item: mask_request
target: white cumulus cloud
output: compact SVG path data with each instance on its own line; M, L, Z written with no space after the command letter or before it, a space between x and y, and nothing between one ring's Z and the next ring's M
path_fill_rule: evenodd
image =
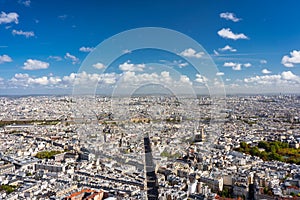
M95 84L108 86L109 85L115 84L118 77L118 75L114 73L106 73L102 74L90 73L84 71L80 73L72 73L68 75L62 77L56 76L51 75L38 77L20 73L15 74L7 83L8 88L9 87L33 87L58 88L70 88L75 85L79 85L83 87L91 87L97 85Z
M178 63L178 67L181 68L188 66L188 63L186 62L182 62L184 63Z
M294 74L290 71L285 71L280 74L276 75L270 75L256 76L248 78L245 78L244 81L246 83L251 83L263 85L267 85L284 86L288 86L288 87L300 84L300 77Z
M240 71L241 69L241 64L235 64L237 65L231 68L236 71Z
M241 68L242 64L238 63L230 62L226 62L222 65L225 67L230 67L234 70L238 71L242 69Z
M55 85L56 85L62 82L62 79L59 77L51 77L53 76L49 77L49 83Z
M13 78L11 78L8 82L8 87L27 87L44 86L48 86L46 87L52 86L50 87L60 86L62 82L62 79L59 77L47 76L43 76L39 77L29 76L28 74L16 73Z
M132 85L139 85L144 82L148 82L155 83L159 82L159 75L155 73L151 73L151 74L148 73L136 74L136 72L131 71L127 71L122 74L122 81L127 84Z
M25 62L23 67L21 67L25 70L33 70L46 69L48 68L50 64L46 62L41 61L33 59L27 59L27 61Z
M93 64L93 67L97 69L104 69L106 66L102 63L98 62L98 63Z
M208 80L206 77L200 74L196 74L196 78L195 81L199 83L205 84Z
M9 13L1 12L0 17L0 24L4 24L13 23L18 24L18 19L19 15L17 13L13 12Z
M5 54L4 55L0 55L0 64L7 62L12 62L13 61L11 57Z
M171 75L170 77L170 72L166 71L162 71L164 72L161 72L160 76L161 74L161 81L167 83L171 83L172 79Z
M48 77L44 76L43 77L35 78L29 78L28 80L28 84L39 85L48 85L49 83Z
M64 76L62 79L65 84L69 86L75 85L79 85L82 87L88 87L93 86L97 84L103 84L110 85L116 83L117 75L114 73L109 73L99 74L95 73L91 74L84 71L80 73L72 73L68 76Z
M184 75L181 75L177 78L171 76L170 72L166 71L163 71L159 73L137 73L133 71L127 71L122 74L122 78L120 83L119 81L118 84L122 87L129 87L146 84L150 83L153 84L166 85L181 88L179 87L191 86L192 84L188 76Z
M193 49L191 48L187 48L189 49L186 49L179 54L180 55L185 57L196 58L201 58L204 54L204 52L197 52Z
M290 56L284 55L286 56L283 56L281 63L286 67L294 67L294 64L300 64L300 49L299 51L295 50L294 49L291 53L290 51Z
M181 75L180 78L180 82L183 83L187 84L192 85L192 83L189 77L185 75Z
M299 84L300 82L300 77L294 74L290 71L283 71L281 75L284 80L293 80L298 82Z
M146 64L136 64L130 63L129 59L128 61L127 61L124 63L119 65L119 69L123 71L143 71L146 66L144 65Z
M12 77L9 81L9 85L14 87L16 86L20 86L27 87L28 85L28 83L29 75L27 74L18 73L13 76L15 77Z
M220 48L219 47L219 51L225 51L236 52L237 50L228 45L224 46L226 47Z
M242 64L246 67L251 67L253 65L250 63L249 63Z
M242 33L236 34L232 32L230 28L224 28L222 29L217 32L219 36L223 37L224 38L236 40L241 39L249 39L246 35Z
M79 51L84 52L90 52L94 50L96 48L92 47L83 47L85 46L81 47L80 46Z
M12 33L14 35L21 35L26 37L27 38L35 36L34 32L32 31L27 31L17 30L13 30Z
M267 69L263 69L261 72L264 74L268 74L273 73Z
M216 76L223 76L224 74L224 72L218 72L217 71Z
M228 12L224 12L226 13L220 13L220 17L226 19L226 20L230 20L234 22L237 22L241 20L241 19L236 17L234 13Z
M17 75L16 73L14 77L18 79L25 79L29 77L29 75L27 74L17 73Z
M53 76L47 77L49 76L36 77L30 76L27 74L17 73L19 74L15 74L13 78L9 80L9 86L20 86L24 87L37 86L55 86L59 85L62 81L63 80L59 77L51 77Z
M275 83L280 81L281 79L281 75L265 75L263 76L256 76L248 78L245 78L244 81L246 83L253 83L265 85L275 84Z
M79 59L75 56L67 52L65 55L65 59L73 61L72 62L72 64L77 64L79 61Z

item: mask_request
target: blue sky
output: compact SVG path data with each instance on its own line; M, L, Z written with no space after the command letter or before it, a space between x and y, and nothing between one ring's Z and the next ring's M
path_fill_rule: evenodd
M76 79L82 79L81 84L101 79L97 86L104 91L108 88L113 88L120 77L126 77L130 75L130 84L138 84L141 78L164 77L168 82L171 78L178 85L182 81L190 86L207 86L205 82L212 81L204 74L198 73L188 68L189 64L184 57L200 53L187 46L184 56L184 49L175 55L165 52L150 50L131 52L122 56L110 65L108 70L100 75L95 72L80 70L86 57L100 43L114 35L127 30L143 27L160 27L174 30L184 34L197 41L212 58L218 69L217 77L221 78L227 93L245 93L300 92L300 28L299 24L300 14L299 10L300 2L296 0L279 1L243 0L245 1L217 0L187 1L105 1L87 0L83 1L35 0L0 0L0 94L24 94L45 93L58 94L71 92ZM172 77L174 73L162 73L173 69L177 72L177 77ZM158 63L154 71L149 63ZM100 69L102 63L98 63L95 69Z

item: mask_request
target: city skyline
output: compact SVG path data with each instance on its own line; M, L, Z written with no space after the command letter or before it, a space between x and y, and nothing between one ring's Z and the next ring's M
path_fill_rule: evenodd
M287 1L283 3L272 3L257 1L246 1L240 2L228 1L194 1L186 2L178 1L152 2L92 1L58 2L60 1L43 2L32 0L7 1L3 0L0 3L0 27L1 31L0 50L0 94L71 94L75 79L80 79L81 83L102 80L100 91L104 93L114 86L121 77L128 76L131 80L129 84L136 84L142 77L151 80L155 78L172 83L193 85L202 84L205 88L206 76L188 69L189 64L184 58L200 58L202 54L188 47L183 51L178 51L176 55L152 50L136 51L131 52L124 48L124 54L111 64L105 73L98 75L96 71L92 73L79 71L85 59L94 50L97 45L114 35L127 30L144 27L160 27L170 29L189 36L201 45L217 66L218 70L216 76L222 79L226 93L299 93L300 75L299 65L300 61L299 37L300 29L296 24L300 14L296 11L300 3L296 1ZM102 63L95 63L94 69L99 70L105 67ZM167 69L178 71L181 76L175 77ZM153 71L151 63L155 63L156 67Z

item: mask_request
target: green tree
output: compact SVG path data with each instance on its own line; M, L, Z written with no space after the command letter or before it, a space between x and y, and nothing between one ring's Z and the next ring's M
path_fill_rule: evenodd
M226 198L231 198L232 196L231 192L229 188L223 188L223 190L218 193L219 195L220 196Z
M266 149L264 150L268 151L270 150L270 146L268 142L264 141L260 141L258 144L258 147L261 148Z
M240 145L241 148L246 149L248 146L249 145L245 142L241 142Z
M276 153L276 149L275 145L271 145L271 151L272 153Z
M279 154L273 152L271 153L270 153L268 157L270 161L271 160L274 160L283 161L282 155L281 157Z
M250 153L252 156L259 156L260 155L260 151L259 151L258 147L254 146L256 147L251 148Z
M268 160L268 153L264 151L260 153L260 158L264 160L264 161Z
M295 196L297 195L293 192L291 192L290 195L294 197Z
M36 158L43 159L50 159L54 157L54 156L58 154L63 153L63 151L41 151L43 152L38 152L35 156Z
M4 191L9 194L13 192L14 191L16 190L14 189L18 188L16 186L6 185L1 185L0 187L0 191Z

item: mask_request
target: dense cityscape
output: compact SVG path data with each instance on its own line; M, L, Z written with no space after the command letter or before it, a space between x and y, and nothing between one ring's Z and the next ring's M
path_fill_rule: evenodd
M259 95L227 96L222 106L214 107L217 101L209 96L187 97L179 97L164 95L154 95L150 96L115 97L95 96L38 96L0 97L0 118L0 183L1 187L0 199L169 199L296 199L300 191L300 153L299 149L300 139L300 98L296 95Z
M261 0L191 0L187 1L177 0L77 0L73 1L49 0L0 0L0 200L296 200L300 200L300 28L300 0L273 1Z

